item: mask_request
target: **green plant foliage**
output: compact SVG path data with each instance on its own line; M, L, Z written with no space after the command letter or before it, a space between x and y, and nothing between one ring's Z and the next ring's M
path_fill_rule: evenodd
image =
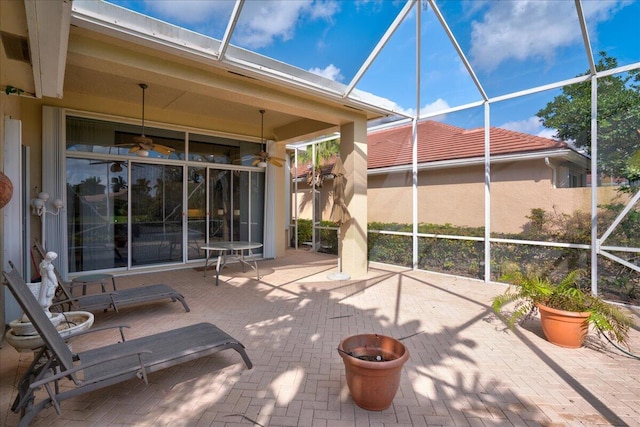
M628 159L640 149L640 78L640 71L633 70L625 74L620 74L603 77L598 80L598 157L599 169L618 177L624 176L631 180L634 176L626 176L627 172L633 174L633 170L628 170ZM591 80L585 82L563 86L561 95L557 96L542 109L536 113L545 127L558 130L557 137L565 141L573 140L576 146L590 152L591 146ZM607 56L606 52L599 52L599 59L596 65L598 72L618 67L617 59Z
M337 255L338 248L337 233L335 230L319 229L315 239L320 242L321 246L320 250L323 252ZM306 242L311 242L313 234L312 220L298 219L298 244L300 245ZM336 223L325 221L320 222L320 227L339 227ZM290 243L293 248L294 245L293 238Z
M443 238L447 235L484 237L484 227L459 227L449 224L436 224L422 223L417 226L420 234L435 234L439 237L420 237L418 244L418 268L465 277L484 279L484 241L478 241ZM559 280L570 271L580 269L589 271L591 264L589 249L566 248L504 243L491 243L491 280L500 280L504 273L503 266L511 262L526 272L534 266L554 280ZM577 211L570 215L534 208L528 217L530 222L524 226L521 233L500 234L494 233L493 237L522 240L590 244L591 230L590 216L586 212ZM412 241L410 236L398 236L379 233L375 231L412 232L413 228L411 224L371 222L368 226L368 260L403 266L412 267ZM640 275L606 257L598 257L598 286L600 295L607 299L640 305ZM632 209L606 241L619 246L640 247L640 212ZM621 203L600 206L598 217L600 230L606 229L624 207ZM583 289L590 289L591 278L586 274L577 278L579 287ZM619 253L620 257L630 257L629 253Z
M410 236L391 235L374 233L368 233L368 260L378 262L408 267L412 267L412 240Z
M579 288L577 279L584 274L582 270L572 270L558 282L554 282L547 277L534 271L524 273L514 265L510 265L502 279L510 283L506 291L492 300L492 309L499 315L513 328L515 323L529 319L537 312L537 304L541 304L554 309L576 312L590 312L588 322L596 327L598 331L608 334L609 338L622 344L626 344L630 327L633 323L632 318L623 312L620 308L606 302L601 298ZM513 310L506 318L502 316L505 306L511 303L515 304Z

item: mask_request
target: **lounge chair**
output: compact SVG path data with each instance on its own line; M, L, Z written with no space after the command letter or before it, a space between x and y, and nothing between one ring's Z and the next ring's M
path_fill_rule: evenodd
M131 305L152 302L167 299L171 299L173 302L180 301L187 312L191 310L185 301L183 295L168 285L164 284L156 284L139 286L139 287L116 290L114 285L113 291L107 291L102 284L101 293L78 296L74 296L72 283L64 281L58 271L54 269L59 285L57 290L58 294L53 306L54 311L57 306L66 307L67 311L72 310L89 311L114 309L117 313L121 307ZM32 252L35 264L39 264L45 255L45 251L39 241L35 241ZM88 286L84 282L83 287Z
M123 326L118 326L120 342L78 353L72 353L65 340L80 335L110 328L97 328L78 333L63 339L46 315L11 262L12 271L3 272L7 285L43 340L44 345L17 385L18 393L10 410L21 415L19 426L27 426L40 411L53 405L59 415L61 401L137 377L147 382L147 377L150 373L228 349L234 349L240 354L248 369L252 369L252 364L241 343L211 323L201 323L131 340L125 340ZM47 395L35 392L43 387Z

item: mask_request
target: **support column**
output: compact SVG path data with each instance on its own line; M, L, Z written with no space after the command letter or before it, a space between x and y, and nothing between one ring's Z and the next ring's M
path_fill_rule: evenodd
M352 219L341 227L342 245L342 271L350 275L352 279L366 276L368 266L367 253L367 127L366 120L363 118L340 127L340 153L346 172L345 198L348 209Z

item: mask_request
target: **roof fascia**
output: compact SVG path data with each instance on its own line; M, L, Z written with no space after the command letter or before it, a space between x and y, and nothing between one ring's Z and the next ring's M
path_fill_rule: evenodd
M71 18L71 1L24 1L27 22L33 74L36 98L48 97L57 98L62 98L66 60Z
M490 156L490 163L504 163L518 161L536 160L540 159L551 158L568 160L574 162L581 160L584 164L585 160L584 156L570 149L556 149L554 150L547 150L530 153L517 153L502 155ZM484 165L484 156L461 159L457 159L429 162L418 164L418 171L443 169L459 167L466 167L478 165ZM412 165L403 165L372 169L368 169L368 175L377 175L395 173L412 172Z

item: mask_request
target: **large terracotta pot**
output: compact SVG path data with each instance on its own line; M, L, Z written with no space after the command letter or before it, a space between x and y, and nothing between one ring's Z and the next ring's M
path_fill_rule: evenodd
M338 347L338 353L342 357L345 367L347 384L354 402L361 408L374 411L382 411L390 406L399 388L402 367L409 357L409 352L401 342L391 337L374 334L363 334L348 337L342 340ZM357 357L369 359L365 360Z
M13 193L13 186L11 181L4 173L0 171L0 210L9 202L12 197Z
M546 338L550 342L559 346L570 348L576 348L581 347L588 332L588 325L587 320L590 315L590 312L574 312L554 309L541 304L537 304L541 319L541 325Z

